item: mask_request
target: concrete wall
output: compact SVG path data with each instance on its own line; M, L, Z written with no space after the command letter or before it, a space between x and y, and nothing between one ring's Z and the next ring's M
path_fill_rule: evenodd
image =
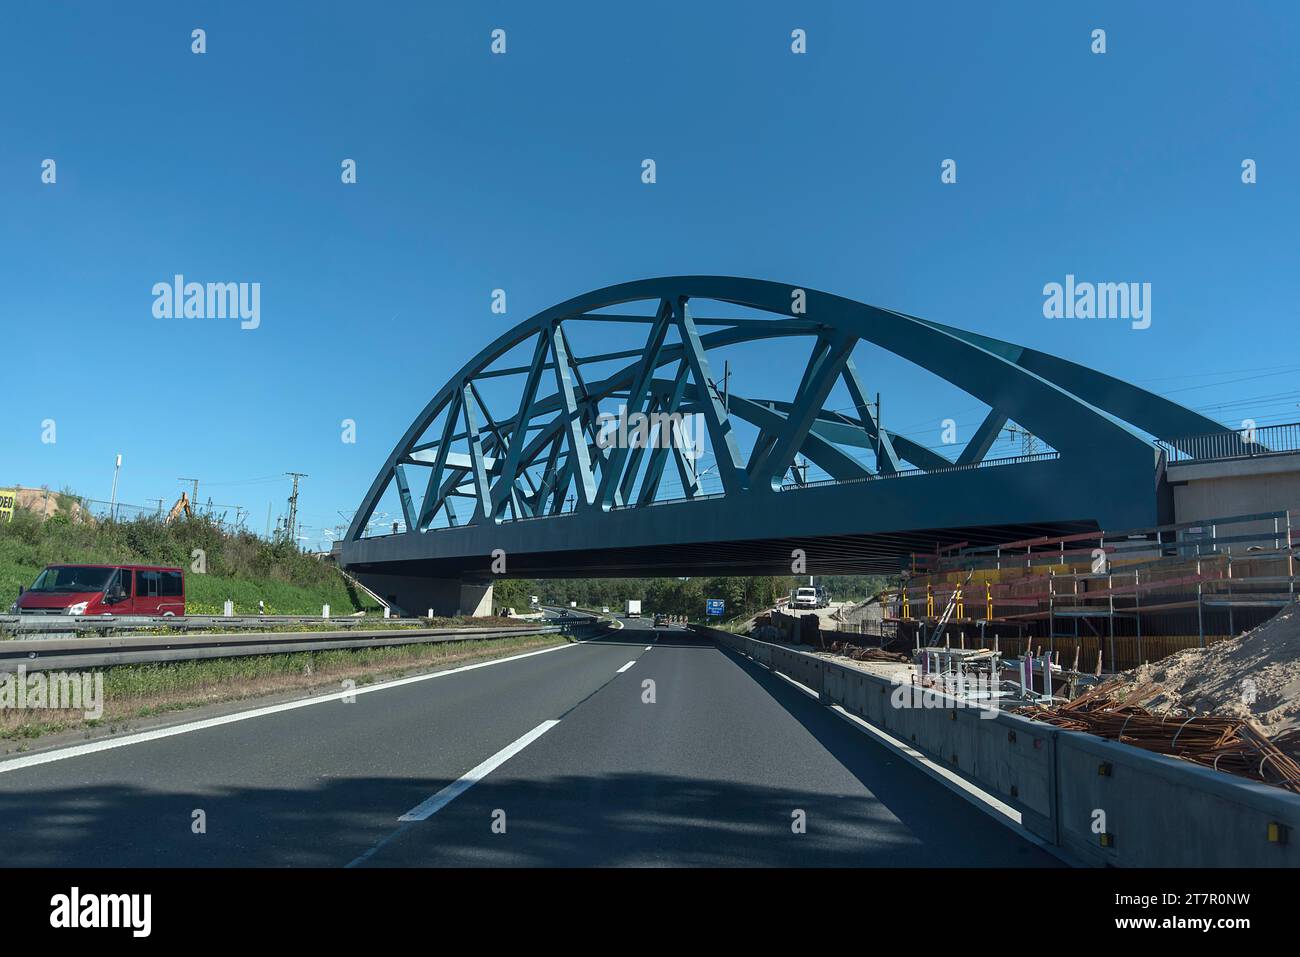
M463 615L477 617L491 615L493 610L493 587L491 581L427 578L361 572L353 574L356 579L397 609L402 614L413 617L424 616L430 608L438 616L452 616Z
M1300 796L1174 758L1154 754L1080 732L1057 733L1058 805L1061 821L1060 846L1078 858L1097 865L1127 866L1300 867ZM1091 828L1098 811L1104 813L1111 846L1104 846ZM1269 824L1276 822L1289 828L1288 843L1270 843Z
M810 687L827 704L834 703L926 754L1019 811L1025 828L1079 861L1100 866L1300 866L1300 795L1082 733L1061 730L998 710L958 705L955 698L932 692L926 700L933 706L913 707L911 691L861 669L725 632L696 627L722 644ZM1270 841L1270 825L1280 826L1280 841Z
M1255 458L1227 460L1219 462L1173 464L1166 469L1166 480L1173 492L1174 521L1180 523L1237 515L1250 515L1273 511L1290 510L1300 516L1300 454L1283 454ZM1272 547L1273 522L1268 522L1233 528L1234 535L1257 531L1267 538L1266 547Z

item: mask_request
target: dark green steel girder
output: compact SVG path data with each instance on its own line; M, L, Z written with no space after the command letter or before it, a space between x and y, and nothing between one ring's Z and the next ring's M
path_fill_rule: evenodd
M1003 425L1013 420L1055 450L1070 475L1108 468L1131 476L1155 469L1157 451L1147 435L1176 444L1184 436L1230 430L1175 403L1105 374L1023 346L818 291L770 281L714 276L690 276L636 281L579 296L537 314L494 340L463 366L416 417L382 465L353 520L345 541L358 542L386 489L395 487L410 535L434 534L438 513L458 527L453 498L475 499L471 524L495 526L559 515L570 498L579 512L597 515L648 509L661 501L662 475L671 457L688 498L701 498L697 456L684 446L684 425L673 416L699 414L709 437L724 500L753 500L757 517L772 494L815 495L815 487L783 492L784 478L798 455L818 465L833 481L860 482L900 476L889 495L926 496L926 486L907 476L979 470ZM859 342L882 348L939 376L990 407L986 417L955 460L885 427L851 354ZM709 354L719 349L754 341L796 338L813 343L793 401L779 402L721 392ZM623 401L628 413L666 418L670 442L607 448L598 434L601 402ZM644 327L649 333L641 347L587 357L574 354L564 329L565 322L602 322ZM474 383L509 375L524 376L510 417L494 418ZM743 308L761 316L696 318L690 303L704 300ZM531 339L531 360L527 366L496 369L497 359ZM836 383L843 381L854 407L851 415L823 408ZM1087 507L1064 499L1054 504L1049 489L1039 511L1053 507L1071 519L1088 519ZM750 423L759 435L745 462L734 424ZM624 361L620 369L593 382L583 378L583 366ZM410 469L428 469L419 505L412 496ZM700 534L743 538L744 528L722 528ZM421 439L441 414L443 423L433 441ZM651 314L613 310L640 302ZM871 449L873 468L850 452ZM803 300L805 311L792 313L792 302ZM1020 465L1005 465L998 470L1005 477Z

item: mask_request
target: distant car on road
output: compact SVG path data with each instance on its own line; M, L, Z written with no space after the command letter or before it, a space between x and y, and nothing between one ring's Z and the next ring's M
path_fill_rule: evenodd
M21 594L10 610L15 614L122 615L167 616L185 615L185 594L183 570L176 566L60 564L47 566L38 576L32 586Z
M657 613L654 617L653 623L655 627L666 627L669 623L667 614Z

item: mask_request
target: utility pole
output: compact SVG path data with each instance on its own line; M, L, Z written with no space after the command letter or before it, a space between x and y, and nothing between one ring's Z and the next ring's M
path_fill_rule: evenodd
M806 459L801 460L797 457L791 468L795 480L798 485L806 485L807 479L809 465Z
M122 456L119 452L116 456L116 462L111 494L111 502L110 502L112 518L115 522L117 517L116 508L116 493L119 474L122 462Z
M1005 431L1013 437L1019 435L1021 439L1021 455L1031 455L1035 453L1036 449L1036 439L1034 435L1026 429L1017 425L1013 424L1005 427Z
M307 477L306 473L291 472L284 473L292 477L293 481L292 493L289 499L289 513L286 526L287 533L291 541L295 540L297 533L296 517L297 507L299 479Z
M881 405L881 395L879 390L876 395L875 409L876 415L876 466L878 475L881 471L880 464L882 454L883 436L883 419Z

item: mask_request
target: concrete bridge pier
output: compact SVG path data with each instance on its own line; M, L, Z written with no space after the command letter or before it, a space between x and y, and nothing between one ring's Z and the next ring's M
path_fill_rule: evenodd
M431 608L435 615L482 617L493 613L493 583L491 579L469 576L448 579L354 571L353 576L392 606L395 614L412 617L423 617Z

